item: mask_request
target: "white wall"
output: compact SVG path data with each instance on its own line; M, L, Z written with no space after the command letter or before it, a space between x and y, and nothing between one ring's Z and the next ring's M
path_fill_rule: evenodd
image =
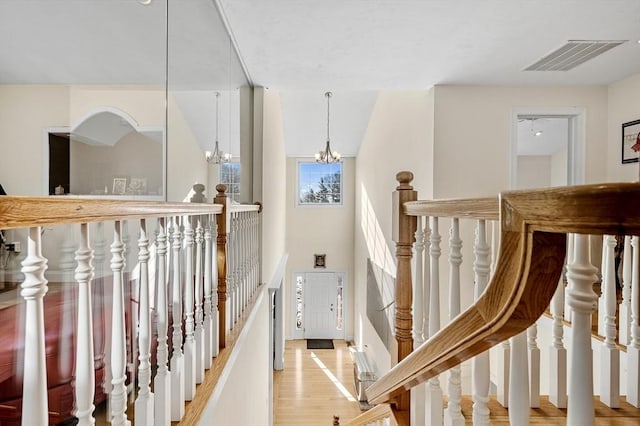
M550 186L551 162L551 156L539 156L521 155L517 157L517 189L524 189L541 188Z
M286 318L295 318L291 298L291 290L295 284L292 274L296 272L314 271L314 254L326 254L326 269L315 270L323 272L329 271L346 272L344 284L347 291L347 303L353 299L353 278L354 240L353 223L355 203L354 190L355 162L354 158L343 158L343 205L297 206L297 174L298 158L287 158L286 223L286 250L289 254L285 279ZM353 337L353 310L347 305L345 320L345 338ZM293 323L291 319L285 328L287 338L292 338ZM299 161L314 161L308 158Z
M263 105L261 121L263 126L262 135L263 142L262 151L262 195L259 199L263 202L262 225L263 248L262 253L262 276L263 280L271 279L276 269L281 257L285 252L286 218L286 158L282 122L282 111L280 97L277 91L260 88L256 88L256 99L263 98Z
M584 107L586 111L586 183L601 182L606 178L606 145L602 142L606 140L607 112L607 90L606 86L586 87L504 87L482 86L435 86L435 111L434 194L435 198L493 196L509 187L509 162L511 149L512 111L516 108L541 108Z
M403 170L413 171L415 175L413 184L421 197L430 198L433 185L432 176L433 152L433 91L397 91L380 93L374 108L356 160L355 193L355 249L354 272L355 293L354 304L355 309L354 328L356 345L363 349L376 366L378 377L391 367L391 357L366 316L367 259L371 259L377 268L395 277L395 245L391 240L391 195L397 185L395 178L396 173ZM394 285L385 281L385 285Z
M269 408L272 403L269 399L269 385L272 372L272 352L269 348L269 323L270 307L267 287L263 286L259 292L255 305L242 331L222 372L219 380L204 410L199 424L209 426L238 425L268 425Z
M639 167L638 163L621 164L621 149L622 143L621 138L622 132L621 127L623 123L633 121L640 119L640 110L638 107L638 100L640 96L640 73L628 78L612 84L608 88L608 129L607 138L608 142L607 155L607 181L613 182L638 181L639 173Z
M8 193L16 195L44 195L48 152L44 132L48 127L72 127L80 122L94 111L105 106L117 107L127 113L142 127L165 128L165 89L157 86L116 86L0 85L0 149L4 154L0 162L0 181ZM168 168L168 201L181 201L188 193L195 181L206 182L206 161L179 109L171 97L169 101Z
M65 126L70 124L69 112L69 91L67 86L37 85L0 85L0 153L0 182L9 195L22 195L39 196L44 195L44 185L45 179L43 167L45 150L43 129L52 126Z

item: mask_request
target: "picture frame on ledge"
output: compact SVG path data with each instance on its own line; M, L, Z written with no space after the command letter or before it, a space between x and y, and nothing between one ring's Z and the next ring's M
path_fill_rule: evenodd
M640 120L635 120L633 121L622 124L622 164L639 162L640 140Z
M126 193L127 185L127 179L125 178L113 178L112 194L119 195L123 195Z

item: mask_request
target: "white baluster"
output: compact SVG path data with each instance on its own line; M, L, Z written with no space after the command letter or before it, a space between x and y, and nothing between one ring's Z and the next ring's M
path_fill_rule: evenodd
M631 288L632 282L631 278L632 270L632 257L631 236L624 236L624 242L622 268L622 299L619 310L619 340L621 344L626 345L630 344L630 336L631 308L630 304L631 296Z
M600 312L604 318L604 322L605 340L602 345L600 353L601 370L600 385L600 398L603 403L612 408L619 408L620 404L619 400L620 394L620 356L619 351L616 345L616 333L617 333L615 320L617 300L615 277L614 253L616 241L614 236L606 235L603 239L604 252L603 256L603 271L606 271L602 278L603 304L604 310ZM604 266L606 261L606 269Z
M60 336L71 336L75 335L76 312L76 304L77 304L74 280L74 270L76 266L75 253L77 245L74 236L76 226L72 225L68 225L65 230L60 248L60 260L59 264L62 275L62 284L63 300L70 304L62 308L60 330ZM61 339L59 343L58 372L61 377L73 377L74 373L74 365L75 359L74 346L69 344Z
M211 333L212 341L211 339L212 354L215 358L219 353L219 320L218 297L218 267L217 263L218 253L217 240L218 236L217 227L217 216L211 216L211 221L209 225L211 230L212 243L211 250L212 254L211 257L212 261L211 268L211 291L210 295L211 299L211 321L212 325Z
M94 363L93 331L91 282L94 274L92 263L93 253L89 245L89 225L83 222L80 226L80 240L76 255L77 267L74 275L78 285L78 316L76 342L75 393L75 415L78 419L78 425L92 425L96 423L93 417L94 406L93 402L95 390Z
M170 426L171 421L171 379L167 364L168 360L167 332L168 322L167 296L166 261L167 249L166 218L159 218L158 223L158 235L156 239L157 266L156 297L157 347L157 370L154 380L154 420L156 425Z
M126 347L125 314L123 279L123 272L125 264L121 222L117 221L114 224L114 235L111 247L111 268L113 275L112 312L111 341L111 356L112 389L110 397L111 413L110 413L112 425L116 426L129 425L126 415L126 362L127 358Z
M565 278L568 270L568 265L572 263L575 256L575 234L567 234L567 249L565 263ZM565 294L564 298L565 302L564 311L564 320L571 322L572 311L569 307L568 302L568 294L569 288L568 283L565 289Z
M43 298L48 289L47 282L44 275L47 268L47 260L42 256L41 233L41 226L28 229L27 257L23 261L21 270L25 278L21 286L21 295L25 300L25 320L24 329L29 331L24 335L24 356L23 395L29 396L23 400L22 411L22 425L27 426L48 424L48 411L45 348L45 339Z
M138 336L139 342L138 346L139 350L138 384L139 388L137 397L135 403L135 424L149 425L154 424L154 396L150 389L151 372L150 357L150 344L151 336L150 313L149 290L149 268L148 263L149 257L149 241L147 237L146 223L146 219L140 219L140 236L138 241L139 297L139 316Z
M627 348L627 402L636 407L640 408L640 285L640 242L638 236L633 236L631 243L632 249L632 268L631 291L631 326L630 324L631 340Z
M97 222L95 225L94 240L93 244L94 250L94 257L93 262L94 268L93 291L94 299L93 310L94 324L99 324L99 326L94 328L94 341L95 369L102 368L104 372L101 385L104 395L108 396L111 391L111 378L109 354L110 342L110 333L105 332L108 330L106 327L110 319L105 308L105 296L104 292L105 282L105 272L106 248L107 244L104 232L104 222Z
M203 284L202 271L203 239L203 230L201 218L197 218L196 236L195 241L196 241L195 276L195 337L196 359L196 383L201 383L204 379L204 369L205 371L204 358L205 353L204 346L205 344L203 323L204 319L203 308Z
M234 278L235 256L235 250L237 247L235 240L236 234L235 230L236 224L236 214L231 211L230 220L229 232L227 236L227 301L228 307L226 315L227 315L226 327L228 331L233 328L233 324L235 321L235 282Z
M607 250L608 250L604 241L604 235L602 241L601 269L599 270L600 276L600 282L601 286L600 290L601 294L597 302L597 334L600 336L605 336L606 333L605 328L605 320L606 314L605 314L604 285L604 278L608 273L607 268L610 266L606 260Z
M418 215L415 236L416 240L414 244L415 279L413 288L414 292L413 297L413 338L415 349L423 344L423 326L424 322L423 305L423 271L424 233L422 227L422 217ZM421 384L412 388L411 393L411 424L418 425L425 424L425 385Z
M441 238L438 228L438 217L431 217L430 265L430 271L429 308L428 312L429 322L429 338L436 334L440 328L440 304L439 289L440 285L439 274L439 263L441 252L440 246ZM439 380L439 375L429 379L426 389L426 415L427 423L433 425L440 425L443 421L443 394Z
M569 388L568 411L567 424L574 425L588 426L594 424L593 388L593 370L591 340L591 314L597 301L597 296L593 290L592 285L597 279L597 269L589 262L589 236L576 234L574 238L574 260L569 264L567 274L568 284L568 303L573 312L571 332L572 346L570 365L571 370Z
M488 398L489 390L489 354L488 351L473 358L472 362L473 378L473 421L474 425L489 425L489 419ZM476 238L474 250L475 254L475 259L473 267L474 271L476 284L474 296L476 301L484 291L488 282L489 277L490 265L489 259L490 249L486 241L486 228L484 220L479 220L476 232Z
M194 289L193 256L194 234L190 217L184 217L185 251L185 278L184 282L185 288L185 327L184 356L184 366L185 400L190 401L195 397L196 387L196 352L194 332L195 332L194 313Z
M509 384L509 420L511 425L529 425L529 384L527 356L527 345L526 332L523 332L511 338L511 354Z
M529 406L532 408L540 408L540 376L541 372L540 365L540 350L537 344L537 324L535 323L529 327L527 331L527 343L529 355L529 363L528 367L529 375Z
M552 404L559 408L566 408L567 404L567 353L563 343L563 334L564 328L563 324L564 312L564 297L565 293L564 276L561 276L558 285L551 302L551 313L553 318L552 337L552 344L550 348L550 363L549 378L550 384L549 399Z
M460 266L462 263L462 241L459 235L459 222L458 218L453 218L450 233L450 239L449 243L450 249L449 261L450 265L449 284L449 319L450 321L458 315L461 309L460 290ZM458 365L449 370L448 389L449 394L447 407L444 414L444 424L448 426L464 426L465 420L461 411L461 396L462 392L461 383L461 367Z
M204 317L203 321L204 335L204 365L206 369L211 369L213 353L213 325L211 313L212 309L211 299L212 285L212 246L211 223L211 218L207 216L207 220L204 232L205 257L204 262Z
M137 280L131 274L133 268L137 263L132 257L133 251L131 247L131 240L128 225L128 221L121 221L121 234L123 246L123 255L125 259L123 273L126 273L130 294L125 296L125 302L130 314L124 318L128 318L127 330L130 332L126 334L127 350L127 369L129 376L133 378L137 376L137 361L138 353L136 333L137 333L138 315L138 311L136 303L139 299L138 289L139 289ZM127 384L127 393L131 398L135 396L134 387L134 379Z
M174 217L172 229L173 273L172 292L172 325L173 329L172 340L173 351L170 362L171 374L171 417L172 421L180 421L184 414L185 389L184 366L184 357L182 351L182 286L181 282L182 278L180 264L182 243L181 245L181 235L178 221L178 217Z

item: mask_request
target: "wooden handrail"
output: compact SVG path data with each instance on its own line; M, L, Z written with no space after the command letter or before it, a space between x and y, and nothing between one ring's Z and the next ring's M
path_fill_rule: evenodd
M373 424L376 422L388 419L391 426L403 426L409 424L403 412L399 413L395 411L392 405L388 404L380 404L365 412L346 423L346 426L355 426Z
M499 216L499 201L497 197L489 198L461 199L452 199L428 201L423 200L405 203L405 214L412 216L451 217L471 219L498 220Z
M156 202L143 201L88 199L56 196L46 197L0 196L0 229L8 229L27 228L36 226L57 225L75 223L84 223L113 220L123 220L156 217L211 214L219 214L223 211L221 206L213 204Z
M566 247L566 233L628 235L640 235L640 183L620 183L505 192L499 198L501 233L501 243L495 272L485 292L474 304L367 389L370 402L378 404L390 401L407 390L525 330L541 316L554 294L563 267ZM464 213L451 210L451 216L464 217ZM449 199L448 204L455 205L455 201Z

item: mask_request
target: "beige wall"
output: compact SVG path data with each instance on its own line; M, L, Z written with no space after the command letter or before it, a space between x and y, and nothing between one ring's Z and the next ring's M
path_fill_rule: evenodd
M142 127L165 128L165 93L163 87L153 86L82 86L0 85L0 146L4 154L0 163L0 181L10 194L23 195L45 195L46 179L45 172L49 167L45 160L48 152L45 139L44 130L50 127L74 127L93 112L106 106L118 108L128 114ZM206 162L203 154L175 102L169 99L168 172L168 200L181 202L195 182L206 182Z
M350 302L353 298L353 277L354 241L353 227L354 207L354 190L355 160L351 158L343 158L343 205L297 206L297 169L298 161L314 161L310 159L287 158L287 192L286 210L287 214L286 229L286 245L289 256L285 277L286 293L285 291L286 318L294 318L292 310L291 290L293 283L293 272L314 272L314 254L326 254L326 268L319 271L347 272L344 284L347 291L347 300L348 308L345 312L345 337L353 336L352 306ZM285 328L286 338L291 338L292 323L288 322Z
M48 148L44 143L44 128L54 126L68 126L70 122L69 113L69 91L67 86L28 85L0 85L0 182L8 194L38 196L45 195L45 187L44 166L45 152L48 159Z
M551 164L551 156L527 156L521 155L517 157L517 189L526 189L547 187L550 186Z
M608 88L608 129L607 138L608 142L607 155L607 180L612 182L621 181L638 181L639 173L639 167L638 163L621 164L621 136L622 132L621 127L623 123L633 121L640 119L640 110L638 106L640 95L640 73L628 78L612 84Z
M414 187L419 191L421 197L430 197L433 184L432 175L433 153L433 91L398 91L380 93L372 112L371 118L356 160L355 193L355 250L354 271L355 297L354 336L356 344L368 354L369 359L374 362L379 376L391 367L391 357L366 316L367 259L371 259L377 270L386 272L377 277L384 288L383 293L393 293L393 283L389 282L388 275L395 276L395 246L391 239L391 194L397 185L394 177L398 171L409 170L415 173Z
M263 98L263 106L262 121L263 125L262 190L263 209L262 218L263 239L262 264L262 282L269 282L274 274L281 257L285 253L286 217L286 159L282 121L282 111L280 95L277 91L259 88L255 88L257 94L256 99Z
M588 87L517 87L467 86L435 86L435 129L434 197L439 198L482 196L492 196L509 187L509 166L512 138L512 111L516 108L548 108L583 107L586 111L586 183L604 181L606 174L606 146L603 142L607 133L607 90L605 86Z

